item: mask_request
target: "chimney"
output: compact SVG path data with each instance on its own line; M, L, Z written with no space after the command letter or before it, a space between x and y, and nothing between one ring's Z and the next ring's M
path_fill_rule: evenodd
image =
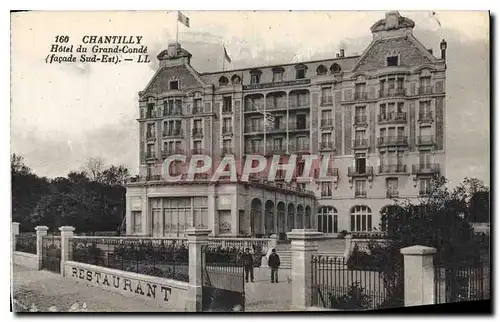
M441 58L442 60L446 60L446 56L447 42L443 39L440 44L441 54Z
M344 57L344 53L345 55L344 50L344 49L340 49L340 57Z
M433 54L433 49L428 49L428 51L432 56Z
M339 53L336 53L336 58L339 58Z

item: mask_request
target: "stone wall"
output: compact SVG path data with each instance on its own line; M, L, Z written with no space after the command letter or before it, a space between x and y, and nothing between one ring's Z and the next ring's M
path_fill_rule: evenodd
M13 254L13 258L12 260L14 265L17 265L33 269L38 269L38 259L37 255L33 254L16 251L14 251Z

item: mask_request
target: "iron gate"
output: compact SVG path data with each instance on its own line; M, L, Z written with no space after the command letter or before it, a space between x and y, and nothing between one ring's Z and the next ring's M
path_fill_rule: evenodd
M202 263L201 267L202 285L202 311L216 311L220 312L237 311L244 311L245 307L245 293L244 268L239 258L239 254L234 253L228 254L223 254L229 256L220 256L220 253L215 253L211 252L209 246L206 245L202 247Z
M60 273L61 253L61 236L47 235L42 237L42 269L47 270L58 273Z

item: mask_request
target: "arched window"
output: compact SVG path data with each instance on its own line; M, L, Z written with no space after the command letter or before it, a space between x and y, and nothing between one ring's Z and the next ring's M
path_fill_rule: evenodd
M241 83L241 79L238 75L234 75L231 77L231 81L233 85L237 85Z
M319 75L325 75L327 73L327 69L324 65L320 65L320 67L319 65L316 71L318 76Z
M331 73L334 74L340 73L341 69L341 68L338 64L334 63L330 68Z
M367 232L372 231L372 215L371 210L369 207L362 205L358 205L351 208L350 220L350 224L351 232Z
M318 231L325 233L338 233L338 217L336 208L329 206L319 208L317 216L318 220L317 222L318 224Z
M228 80L227 77L223 76L222 75L219 79L219 84L220 86L224 86L228 84Z

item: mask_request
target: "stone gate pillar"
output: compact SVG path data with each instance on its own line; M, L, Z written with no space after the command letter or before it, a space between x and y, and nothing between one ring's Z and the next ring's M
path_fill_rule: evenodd
M59 229L61 233L61 259L60 264L61 270L61 274L64 278L65 274L65 271L64 266L65 262L69 260L71 257L72 247L71 238L73 237L75 228L71 226L61 226L63 227L59 227Z
M12 253L12 255L15 250L16 246L16 238L18 234L19 236L19 225L21 225L17 222L12 222L11 229L11 243L12 249L11 247Z
M36 228L35 226L36 235L36 239L37 259L37 269L40 270L42 269L42 262L43 242L43 236L46 236L48 231L48 227L46 226L37 226Z
M186 306L186 310L190 312L202 312L202 264L204 260L203 256L205 255L202 251L202 247L208 244L208 237L211 231L206 228L193 227L185 231L188 238L189 265L188 269L189 275L189 286Z
M323 233L317 231L313 229L293 229L291 232L287 233L288 237L291 241L292 273L292 305L294 310L305 310L306 308L311 306L312 298L312 277L311 264L312 256L318 253L318 241L323 237Z
M404 300L405 306L413 306L430 305L435 304L435 293L434 272L433 257L437 250L434 248L417 245L414 246L403 248L400 251L404 258Z

